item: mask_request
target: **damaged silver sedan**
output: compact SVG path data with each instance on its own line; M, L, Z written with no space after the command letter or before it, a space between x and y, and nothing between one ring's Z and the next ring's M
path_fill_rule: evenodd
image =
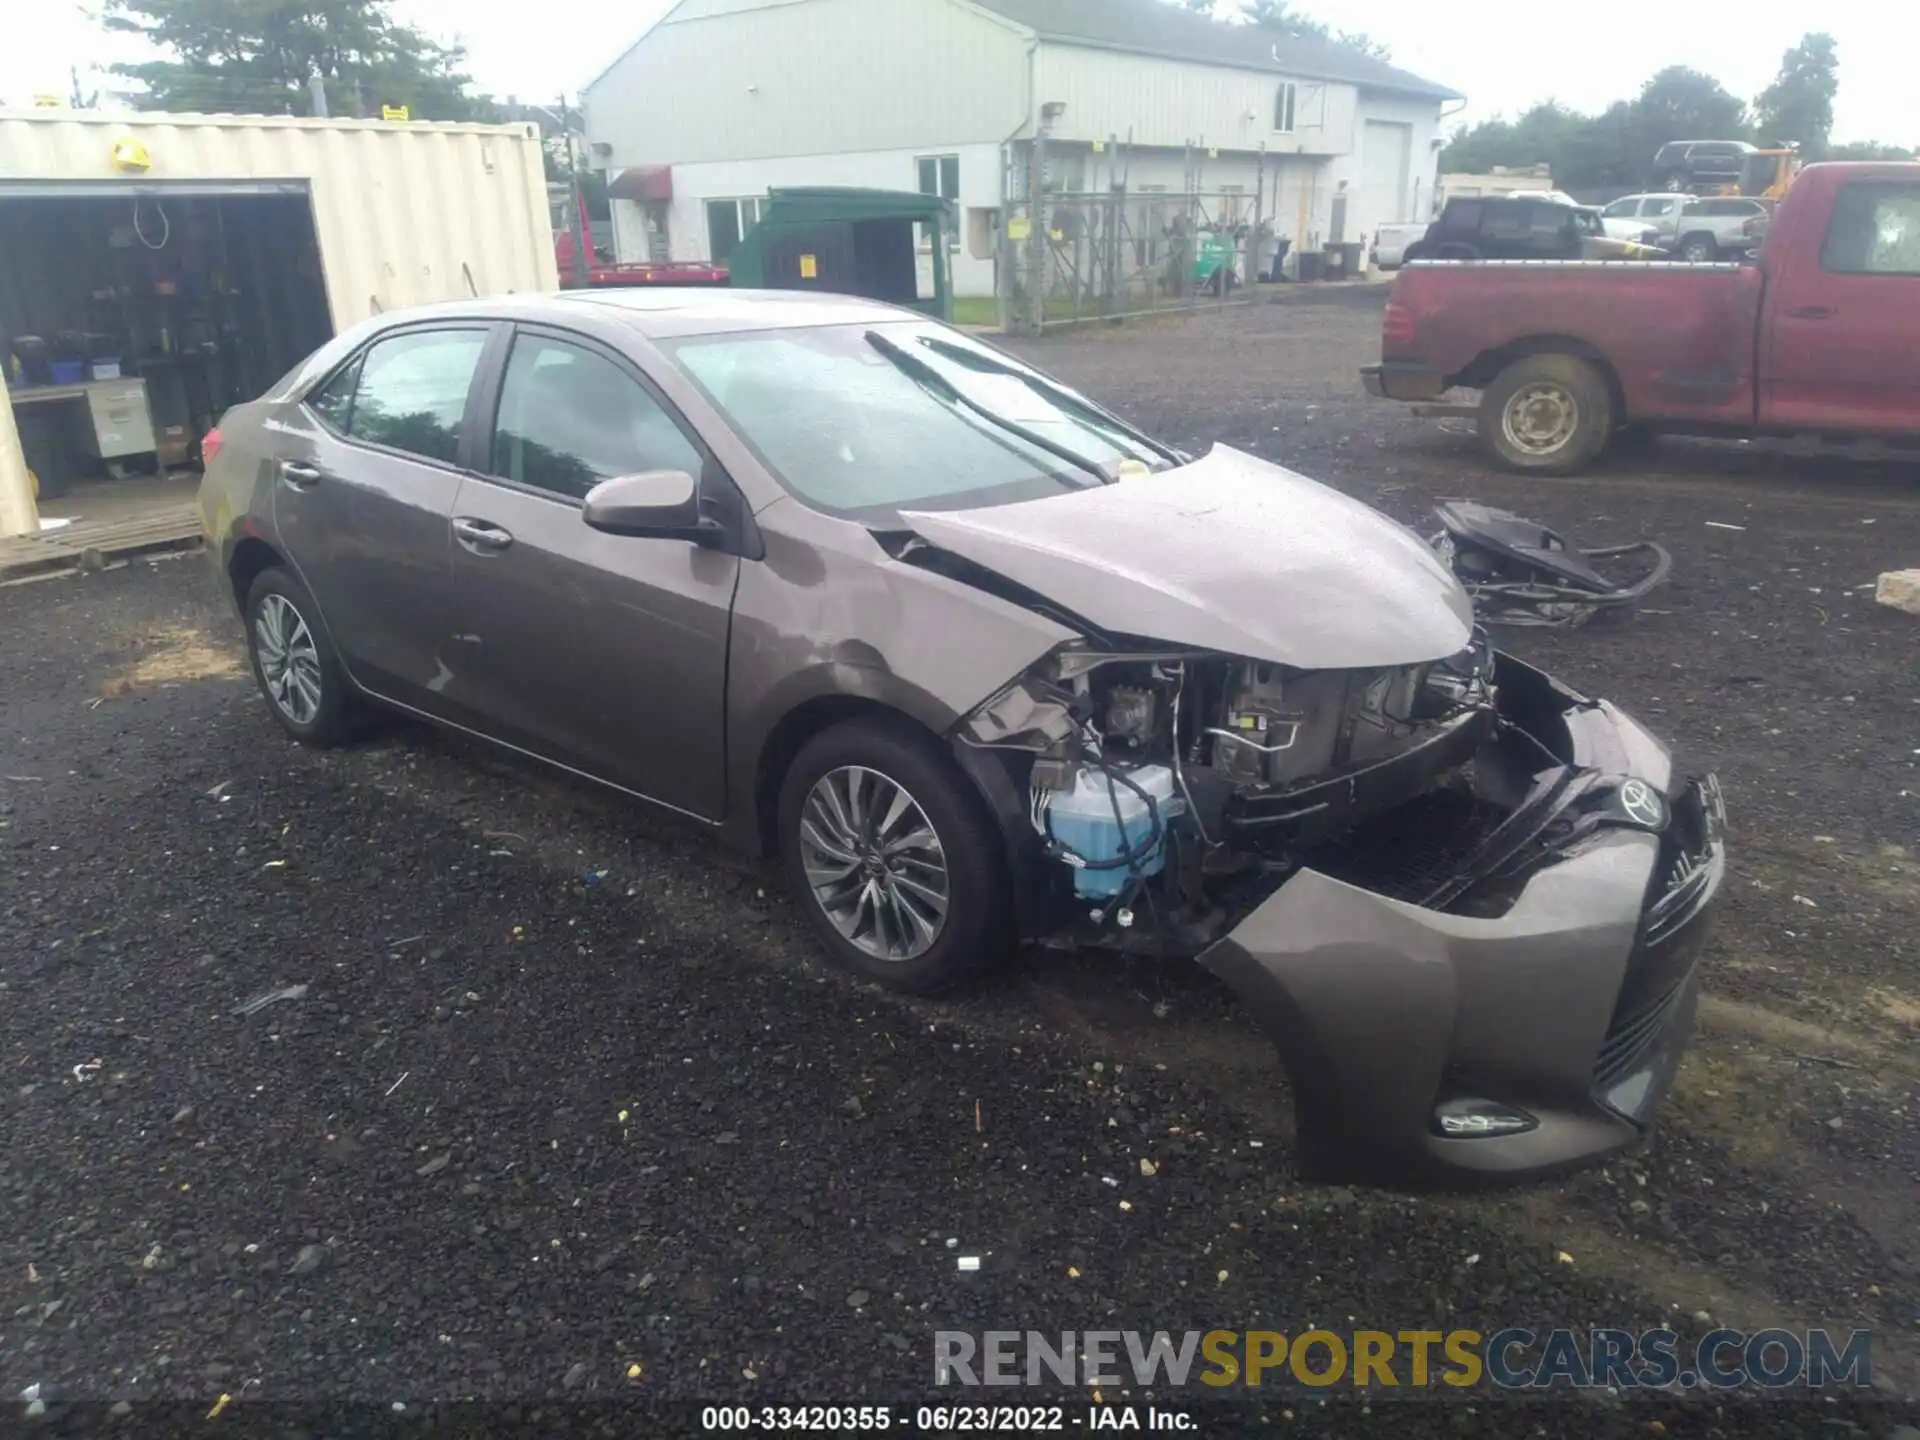
M1459 580L1418 536L1331 489L1223 445L1196 459L1159 442L1022 362L923 317L852 298L736 292L584 292L468 303L383 317L339 338L210 436L201 504L212 557L243 618L258 683L281 726L310 744L350 739L371 707L407 710L620 788L780 858L811 925L837 961L881 983L918 992L948 986L1025 941L1197 959L1234 989L1276 1041L1294 1095L1303 1167L1312 1174L1400 1178L1533 1174L1604 1155L1642 1132L1669 1086L1691 1024L1701 938L1722 879L1724 814L1715 780L1678 775L1666 749L1628 716L1488 647Z

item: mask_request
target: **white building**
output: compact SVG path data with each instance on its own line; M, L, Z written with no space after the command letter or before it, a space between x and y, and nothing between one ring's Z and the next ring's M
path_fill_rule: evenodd
M770 187L840 185L937 192L958 202L961 235L952 268L957 295L991 295L1002 194L1024 195L1024 159L1044 115L1049 187L1102 190L1123 179L1130 193L1199 191L1264 199L1263 214L1296 248L1363 239L1379 222L1426 217L1432 208L1442 116L1457 93L1346 48L1208 20L1157 0L682 0L583 91L591 162L609 170L616 246L621 261L724 259Z

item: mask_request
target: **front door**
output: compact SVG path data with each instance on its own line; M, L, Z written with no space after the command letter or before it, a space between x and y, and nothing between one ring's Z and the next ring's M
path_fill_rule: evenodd
M480 323L461 326L413 327L382 335L312 394L275 417L283 433L274 485L274 524L290 560L311 592L350 673L372 692L429 709L441 654L452 633L448 524L461 481L459 465L472 386L491 328Z
M1809 231L1800 236L1801 248L1773 280L1762 357L1762 424L1771 428L1894 433L1920 432L1920 254L1920 180L1858 180L1839 187L1825 236ZM1782 223L1796 223L1790 207L1781 214Z
M741 561L734 555L685 541L617 536L590 529L582 519L582 499L603 478L652 470L682 470L700 478L704 490L732 484L627 360L580 336L521 327L505 359L489 446L458 492L451 519L453 594L462 618L465 648L444 687L445 699L485 733L704 819L718 819L724 810L725 684L731 609Z

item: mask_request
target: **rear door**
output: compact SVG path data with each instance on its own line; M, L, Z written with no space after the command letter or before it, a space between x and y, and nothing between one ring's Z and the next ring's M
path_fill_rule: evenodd
M428 706L451 630L448 522L458 488L475 379L492 326L475 322L410 327L382 333L309 395L279 415L273 509L275 527L293 565L312 593L348 669L367 689L409 705Z
M1839 185L1825 233L1807 230L1797 237L1805 242L1772 279L1762 373L1762 423L1771 427L1858 432L1907 433L1920 431L1920 181L1865 179Z
M723 519L746 513L731 482L687 423L661 398L632 359L572 331L517 326L488 400L489 439L459 491L451 516L453 594L461 616L462 648L442 691L465 723L506 742L704 819L719 819L724 805L725 682L732 604L741 562L734 553L677 540L618 536L591 529L582 521L583 498L601 480L649 470L683 470L700 479L703 506Z

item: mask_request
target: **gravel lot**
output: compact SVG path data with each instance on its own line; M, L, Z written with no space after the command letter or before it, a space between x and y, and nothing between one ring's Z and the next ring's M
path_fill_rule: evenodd
M770 880L685 829L408 726L351 752L317 755L285 743L239 668L238 631L196 557L0 590L0 1115L0 1390L62 1396L414 1401L451 1396L861 1401L928 1395L934 1329L1438 1328L1872 1326L1883 1387L1914 1393L1920 1344L1920 630L1858 588L1920 554L1920 471L1681 441L1582 481L1522 482L1485 471L1467 433L1366 399L1352 372L1375 353L1378 295L1332 290L1202 319L1046 338L1023 350L1178 443L1220 440L1268 455L1416 521L1435 498L1469 495L1537 516L1593 544L1655 536L1675 552L1675 580L1632 622L1512 642L1580 688L1618 699L1727 784L1736 850L1697 1046L1655 1141L1610 1167L1522 1193L1425 1198L1301 1187L1291 1173L1284 1092L1265 1045L1203 974L1089 957L1022 956L978 993L937 1004L880 996L823 969ZM1885 1433L1911 1409L1890 1396L1663 1414L1670 1433ZM1520 1415L1478 1402L1396 1407L1396 1431L1516 1434ZM1527 1427L1650 1434L1647 1402L1525 1413ZM241 1003L291 985L305 989L243 1016Z

